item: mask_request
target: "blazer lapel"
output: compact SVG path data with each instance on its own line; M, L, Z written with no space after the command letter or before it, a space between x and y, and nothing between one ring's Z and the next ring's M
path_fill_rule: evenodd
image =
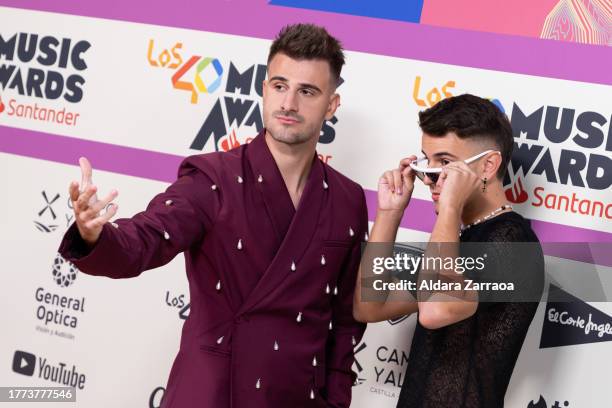
M240 313L244 313L255 305L281 284L290 273L299 273L303 260L303 256L311 241L316 230L321 208L328 195L323 166L315 153L309 176L296 211L295 210L282 176L266 143L263 132L249 144L247 155L256 179L261 175L261 182L256 183L261 193L268 215L272 222L279 244L277 253L251 293L240 308Z

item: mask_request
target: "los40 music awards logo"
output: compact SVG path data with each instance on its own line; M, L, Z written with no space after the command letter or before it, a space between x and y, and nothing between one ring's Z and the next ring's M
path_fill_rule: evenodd
M166 48L157 44L154 39L149 39L147 51L147 62L150 67L158 69L168 69L174 72L171 78L172 86L175 90L186 93L191 104L197 104L203 96L209 98L213 93L218 95L211 109L206 112L202 125L190 145L190 149L203 151L212 138L214 151L226 151L251 141L253 136L263 129L262 109L260 103L263 92L263 81L266 76L266 65L255 63L245 65L231 61L222 61L215 57L205 57L198 54L184 53L182 42L177 42ZM331 144L335 138L334 125L339 121L335 115L331 120L324 122L319 140L320 144ZM320 159L328 163L332 156L320 154Z
M612 202L589 198L590 192L607 191L612 184L612 134L612 115L594 111L580 111L572 107L542 106L530 110L518 102L514 102L509 113L515 141L513 154L504 182L506 198L511 202L517 204L525 203L534 207L597 218L612 219ZM433 106L440 101L456 94L457 83L453 80L442 81L431 86L431 82L423 86L424 80L421 76L416 76L412 87L412 100L418 107L425 109ZM563 195L547 191L547 187L555 184L572 187L572 193ZM544 176L547 184L537 183L529 188L526 179L529 175ZM502 112L508 113L499 99L490 98Z
M0 102L0 112L5 111L7 116L35 121L75 127L81 113L68 109L64 105L41 103L62 100L71 104L80 103L84 96L84 86L86 82L84 74L87 69L86 54L91 45L88 41L71 38L60 38L50 35L23 32L6 35L0 34L0 83L4 96L4 102ZM35 103L22 98L36 98ZM9 97L9 93L20 97Z
M170 292L171 291L166 291L165 298L165 304L170 308L174 309L178 309L178 317L183 320L185 320L189 317L190 309L190 303L187 295L182 293L177 295Z
M568 107L544 106L529 110L521 107L516 101L512 109L511 121L515 140L515 146L505 183L507 200L516 203L524 203L528 201L532 206L597 218L612 219L612 203L588 198L589 191L608 191L612 183L612 129L610 117L595 111L581 111ZM545 186L535 185L530 193L524 188L523 179L531 174L544 176L548 185L557 184L581 189L571 188L572 193L563 195L546 192Z

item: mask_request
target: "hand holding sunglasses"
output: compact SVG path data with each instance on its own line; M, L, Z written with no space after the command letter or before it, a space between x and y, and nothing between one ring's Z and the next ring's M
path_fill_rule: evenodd
M411 198L414 185L414 177L413 172L409 167L409 161L416 160L416 156L410 156L407 158L403 159L399 167L385 172L379 179L378 184L378 210L395 210L403 212Z
M415 172L416 176L423 182L426 176L435 184L438 180L441 173L444 167L429 167L423 166L428 162L428 158L422 157L418 159L413 161L409 165ZM465 164L469 164L481 158L490 153L494 152L498 154L502 154L498 151L492 150L487 150L465 160L464 161Z

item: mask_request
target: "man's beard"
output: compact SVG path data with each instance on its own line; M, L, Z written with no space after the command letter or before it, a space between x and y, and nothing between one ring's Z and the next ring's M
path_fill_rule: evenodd
M274 140L278 142L290 145L297 145L305 143L311 140L314 133L316 133L315 129L304 129L300 131L291 128L291 126L284 126L281 124L275 124L274 128L269 127L268 131ZM297 122L294 126L298 124L304 124L304 118L301 116L294 113L279 111L273 113L274 119L278 115L295 119Z
M268 129L269 132L273 139L278 142L290 145L297 145L305 143L311 139L311 136L303 132L299 132L289 129Z

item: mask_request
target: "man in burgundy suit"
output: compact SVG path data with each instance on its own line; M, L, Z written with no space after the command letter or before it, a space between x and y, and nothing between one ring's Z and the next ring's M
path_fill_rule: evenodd
M180 349L172 367L162 406L168 408L349 407L351 398L353 350L366 328L352 318L352 302L362 243L367 236L367 211L362 188L319 160L315 150L324 120L332 118L341 100L336 92L344 57L340 43L322 28L305 24L285 27L272 44L268 60L268 77L263 86L263 110L265 129L250 143L230 151L190 156L183 161L178 172L178 180L151 201L144 213L110 222L117 211L115 189L100 201L91 180L91 166L85 158L80 159L83 176L82 186L73 181L70 187L76 222L68 230L60 247L60 253L87 274L121 278L135 277L142 272L165 264L184 251L191 303L190 315L183 327Z

